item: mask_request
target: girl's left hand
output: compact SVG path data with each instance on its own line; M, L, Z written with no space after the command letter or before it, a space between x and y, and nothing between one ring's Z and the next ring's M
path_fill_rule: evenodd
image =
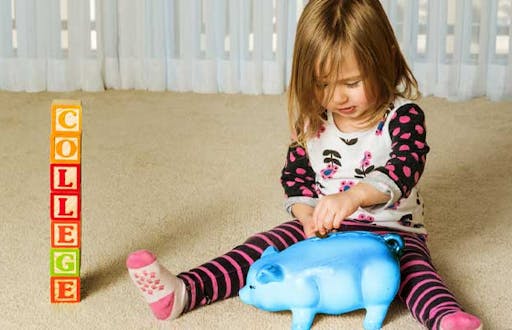
M321 197L313 212L313 221L316 226L317 232L321 235L325 235L331 230L339 228L342 221L357 210L362 203L360 196L356 192L351 190Z

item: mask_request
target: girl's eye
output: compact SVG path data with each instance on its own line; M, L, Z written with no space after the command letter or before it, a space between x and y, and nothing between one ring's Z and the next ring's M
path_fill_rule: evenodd
M349 88L354 88L358 87L361 81L356 81L354 82L346 83L346 86Z

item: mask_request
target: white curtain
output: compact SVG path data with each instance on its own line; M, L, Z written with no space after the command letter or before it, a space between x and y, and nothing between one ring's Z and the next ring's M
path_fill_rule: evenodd
M463 100L484 95L493 100L508 99L512 98L512 0L381 0L392 21L403 51L407 58L419 82L423 95L433 95L455 100Z
M106 88L187 91L210 93L278 94L284 92L288 84L296 23L306 0L0 0L0 90L25 91L64 91L75 90L98 91ZM417 77L424 95L433 95L458 100L481 96L496 100L512 98L512 0L381 0L393 24L404 53Z
M224 92L228 93L269 94L282 93L286 86L287 64L290 60L293 44L288 41L293 40L296 21L296 2L289 1L255 0L125 0L116 2L102 1L102 23L105 35L102 45L105 50L105 84L107 88L189 91L207 93Z
M44 90L57 91L82 89L87 90L99 90L103 89L101 70L101 59L91 51L88 38L91 26L88 14L90 6L89 1L71 0L67 3L67 11L61 11L61 1L55 0L40 1L36 0L0 0L0 89L16 91L40 91Z

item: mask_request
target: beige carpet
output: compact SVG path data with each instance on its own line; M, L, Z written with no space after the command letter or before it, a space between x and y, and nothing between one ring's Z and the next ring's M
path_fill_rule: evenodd
M141 248L154 250L164 264L176 272L187 269L226 251L252 233L268 229L288 219L282 208L283 197L279 177L287 145L286 96L201 95L188 93L161 93L122 91L110 91L102 93L0 93L0 276L1 282L0 329L289 329L291 317L288 312L270 313L245 305L235 298L196 310L172 322L156 321L131 283L124 266L125 257L130 251ZM512 181L512 102L491 103L483 98L456 104L436 98L425 98L420 103L426 111L431 151L421 186L425 197L427 225L431 233L430 248L438 269L466 309L481 316L488 329L512 329L511 299ZM50 104L54 98L78 98L84 103L82 173L82 240L82 303L73 305L50 305L49 300L49 158ZM361 329L363 311L340 316L318 316L313 329ZM422 329L401 304L394 303L383 329Z

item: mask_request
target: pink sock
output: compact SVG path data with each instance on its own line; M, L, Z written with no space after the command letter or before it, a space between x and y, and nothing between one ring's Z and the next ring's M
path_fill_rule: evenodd
M173 319L179 316L182 312L187 302L187 294L184 282L180 279L172 274L165 268L159 264L154 254L146 250L140 250L130 254L126 260L126 264L131 278L149 304L152 311L156 318L163 320L168 318Z
M447 315L442 318L440 325L440 330L479 330L483 329L483 325L481 321L477 317L467 313L460 311L462 312L456 312L452 314Z

